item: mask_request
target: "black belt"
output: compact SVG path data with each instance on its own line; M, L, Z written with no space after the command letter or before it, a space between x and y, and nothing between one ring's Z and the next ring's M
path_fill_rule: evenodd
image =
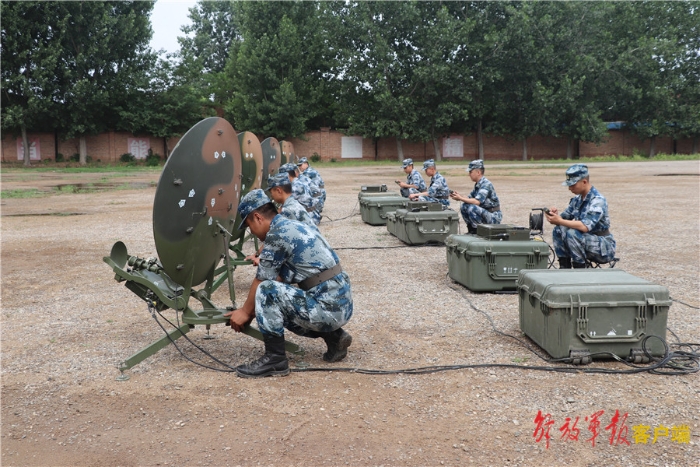
M598 236L606 236L611 235L610 231L607 229L604 230L596 232L591 232L591 234Z
M334 277L342 272L342 268L340 264L336 264L336 265L332 267L306 279L298 283L299 288L306 291Z
M496 206L490 208L482 207L484 209L491 213L493 213L499 211L500 211L500 205L496 205Z

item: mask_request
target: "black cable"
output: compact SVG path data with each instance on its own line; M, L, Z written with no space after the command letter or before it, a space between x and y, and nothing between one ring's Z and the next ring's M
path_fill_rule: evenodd
M680 303L690 308L696 309L700 309L700 307L690 305L679 300L675 299L671 297L669 297L670 300L675 302Z
M328 222L334 222L343 220L354 216L360 213L355 211L357 206L359 202L359 199L353 207L350 214L347 216L341 218L335 219L335 220L326 215L322 217L324 217L330 221Z

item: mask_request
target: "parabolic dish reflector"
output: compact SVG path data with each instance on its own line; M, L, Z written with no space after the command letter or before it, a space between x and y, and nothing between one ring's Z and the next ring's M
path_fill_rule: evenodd
M202 283L218 262L228 246L225 242L217 222L227 230L232 231L240 199L242 168L240 146L236 131L229 122L222 118L212 117L201 121L194 126L182 137L165 164L158 183L153 208L153 230L156 247L160 261L166 273L178 284L185 285L191 279L192 286Z

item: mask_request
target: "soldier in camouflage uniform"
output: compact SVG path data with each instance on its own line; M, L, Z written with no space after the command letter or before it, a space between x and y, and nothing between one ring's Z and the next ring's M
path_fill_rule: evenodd
M407 181L405 182L398 180L395 181L400 187L400 192L402 196L408 198L410 194L424 192L428 189L426 184L419 172L414 169L414 164L411 158L403 159L402 168L407 175Z
M249 192L241 201L238 210L242 219L239 229L248 227L265 245L260 255L260 264L243 307L226 314L233 329L240 332L255 318L264 338L265 354L256 361L237 367L237 375L243 377L283 376L290 373L284 345L284 328L298 335L313 338L323 338L329 350L322 356L325 361L334 362L344 359L353 338L342 328L352 316L353 304L349 278L339 265L339 258L317 230L299 222L288 219L278 214L274 206L260 189Z
M559 260L560 269L577 268L586 268L586 260L604 263L612 261L615 255L616 243L610 229L610 221L607 200L590 183L587 165L575 164L568 168L566 172L567 180L561 184L567 186L574 195L565 211L559 214L556 207L549 208L549 212L544 213L549 223L556 226L552 233L555 252Z
M318 188L320 195L320 200L317 207L317 211L321 214L325 204L326 198L326 193L324 181L318 171L311 167L310 166L306 157L302 157L297 163L300 173L300 177L306 177Z
M266 190L270 193L272 200L280 206L279 213L289 219L298 221L317 229L315 222L307 211L292 195L292 183L287 173L279 173L273 176L268 177L268 186Z
M292 194L297 201L308 211L317 226L321 220L321 215L317 210L317 206L320 199L318 189L305 178L303 179L298 176L298 169L294 163L288 163L283 165L279 169L279 173L287 173L292 183Z
M449 207L449 189L445 178L437 171L434 160L430 159L423 163L423 169L427 175L431 177L431 183L427 191L416 193L411 193L408 198L413 201L420 200L420 201L439 202L445 206Z
M465 197L454 190L450 196L453 199L464 202L461 206L460 211L470 233L476 233L477 224L500 224L502 220L502 213L500 209L500 202L493 185L484 175L485 171L483 160L479 159L470 162L468 169L471 180L475 182L474 188L469 195Z

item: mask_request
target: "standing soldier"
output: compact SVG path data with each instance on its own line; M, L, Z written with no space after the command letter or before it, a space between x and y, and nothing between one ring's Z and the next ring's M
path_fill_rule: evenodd
M352 316L353 304L349 278L340 265L338 257L328 243L317 230L299 222L288 219L279 214L262 190L258 189L245 194L237 209L242 219L239 229L249 228L252 234L264 243L258 268L244 305L240 308L225 314L234 330L240 332L255 318L264 340L265 354L257 360L235 368L239 377L285 376L290 372L285 350L284 328L300 336L324 339L328 350L322 355L325 361L336 362L345 358L353 337L342 329Z
M437 170L434 160L430 159L423 163L423 169L427 175L431 177L431 183L427 191L417 193L413 193L409 195L410 200L414 201L418 200L422 201L439 202L445 206L449 206L449 189L446 180Z
M556 207L552 207L544 213L549 223L556 226L552 233L555 252L558 258L560 269L577 268L586 268L586 260L604 263L612 261L615 255L616 243L610 229L610 220L606 198L597 191L590 183L589 174L587 166L582 164L575 164L568 168L566 172L567 179L561 184L567 187L576 196L570 200L569 207L559 215Z
M467 170L472 181L475 182L474 188L467 198L455 191L450 194L451 198L463 202L461 206L460 211L470 233L476 233L478 224L500 224L502 220L502 213L500 209L500 202L493 185L484 175L485 171L483 160L479 159L470 162Z
M427 185L418 171L414 169L414 164L411 158L403 159L402 169L407 175L407 181L403 182L399 180L394 181L400 186L400 192L402 196L408 198L410 194L415 193L423 192L427 191Z

